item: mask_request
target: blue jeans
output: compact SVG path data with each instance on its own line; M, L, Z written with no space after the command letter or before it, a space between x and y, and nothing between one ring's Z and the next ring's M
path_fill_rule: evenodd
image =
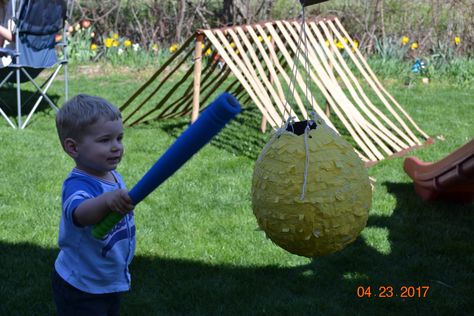
M120 315L120 303L122 293L92 294L84 292L74 287L61 278L61 277L54 268L51 275L53 294L58 316L77 316L81 315L88 316L116 316Z

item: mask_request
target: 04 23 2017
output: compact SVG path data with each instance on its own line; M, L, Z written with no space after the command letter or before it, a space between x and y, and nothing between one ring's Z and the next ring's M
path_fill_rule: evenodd
M369 286L363 286L361 285L356 288L356 294L358 298L379 298L383 299L398 298L404 298L408 299L415 298L427 298L430 290L430 286L426 285L403 285L395 287L391 285Z

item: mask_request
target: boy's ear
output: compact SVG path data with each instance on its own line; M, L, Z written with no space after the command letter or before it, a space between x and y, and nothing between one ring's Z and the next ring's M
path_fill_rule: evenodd
M78 151L78 145L76 141L74 139L70 138L66 138L64 141L64 148L67 154L71 156L73 158L77 158L79 154Z

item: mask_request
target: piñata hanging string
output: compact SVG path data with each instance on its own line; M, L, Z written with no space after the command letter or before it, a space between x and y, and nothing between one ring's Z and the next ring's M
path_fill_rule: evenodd
M306 117L306 126L304 130L305 150L305 162L303 183L300 196L300 200L304 200L306 190L309 164L310 162L308 143L309 132L311 128L317 121L321 122L322 118L316 117L316 113L312 109L314 108L313 99L310 89L311 83L312 81L310 77L310 64L308 58L309 51L308 48L308 37L306 31L305 6L305 1L301 1L302 5L301 11L300 30L295 53L292 62L291 76L289 83L289 87L285 95L285 111L289 105L288 101L290 94L295 100L294 95L296 88L296 83L295 85L298 69L297 63L299 63L300 51L304 61L303 65L305 82L305 107L307 115L311 115L311 117ZM289 131L289 127L294 134L294 128L293 126L295 117L292 117L289 112L287 119L283 118L284 125L278 132ZM312 107L308 107L310 103Z

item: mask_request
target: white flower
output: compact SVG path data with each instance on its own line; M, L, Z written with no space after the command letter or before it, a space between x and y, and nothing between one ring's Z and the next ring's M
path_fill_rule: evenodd
M118 51L118 55L124 54L122 53L124 52L122 48L119 48Z
M140 46L138 43L136 43L132 45L133 49L135 52L139 50Z

